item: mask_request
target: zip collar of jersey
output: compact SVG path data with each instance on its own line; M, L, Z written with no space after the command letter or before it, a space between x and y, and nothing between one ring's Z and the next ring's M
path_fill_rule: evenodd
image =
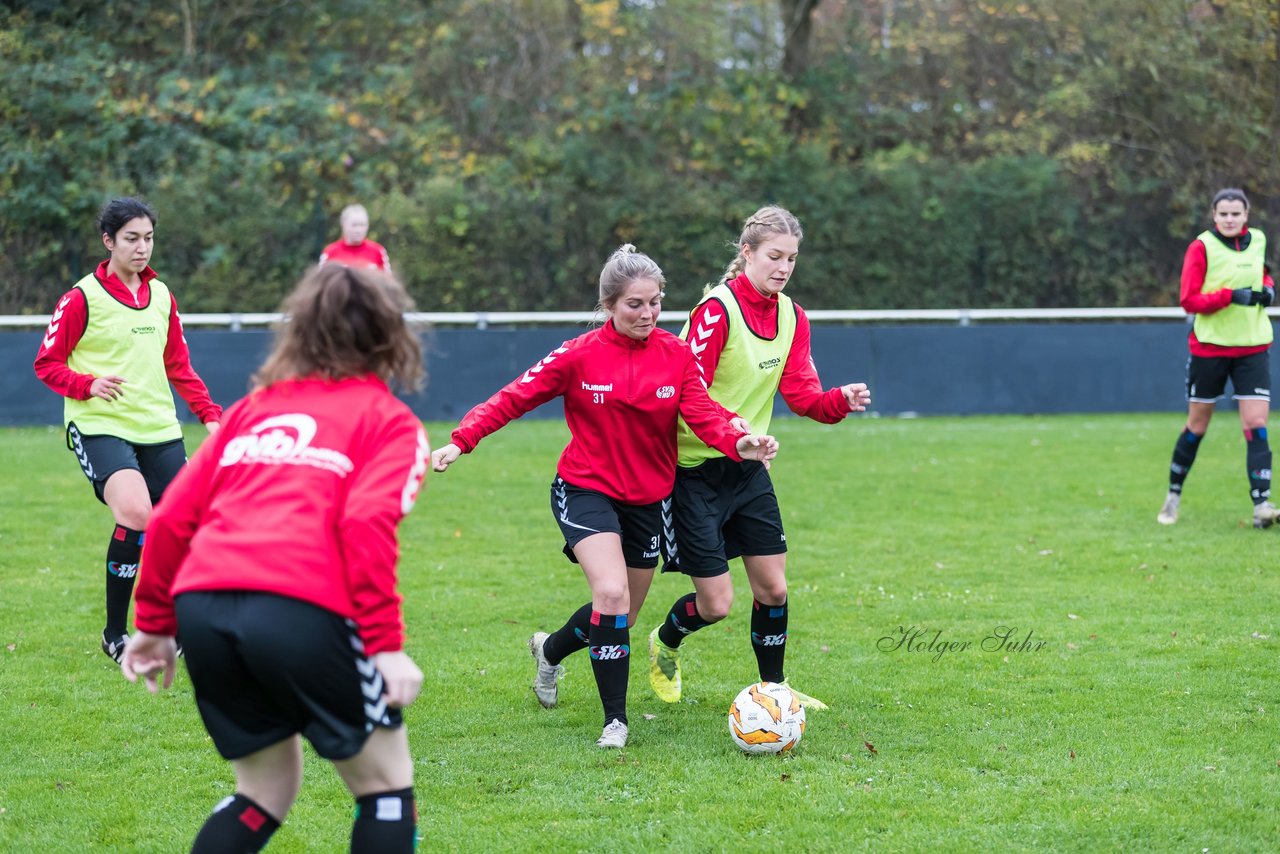
M144 308L150 304L150 293L149 282L157 276L156 272L148 265L139 274L141 280L137 293L136 299L128 287L113 273L109 273L109 260L104 260L99 265L94 274L96 278L110 296L125 306L132 308Z
M732 281L729 286L741 304L749 306L761 315L768 316L774 314L777 310L779 301L777 295L766 295L760 292L751 282L744 272Z
M1234 237L1226 237L1219 233L1215 225L1210 230L1213 235L1226 247L1234 251L1245 251L1251 243L1251 236L1246 225L1241 231L1240 234Z
M643 339L636 339L618 332L614 325L611 317L601 326L601 339L621 347L631 349L645 348L657 330L656 324L650 335Z

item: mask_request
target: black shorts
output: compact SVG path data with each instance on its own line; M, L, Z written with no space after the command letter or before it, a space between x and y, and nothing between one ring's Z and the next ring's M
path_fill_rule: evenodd
M106 482L112 474L125 469L138 470L145 479L152 504L158 503L162 494L188 460L182 439L154 444L137 444L112 435L82 435L73 421L66 429L67 447L74 453L83 472L92 484L99 500L105 503L104 490Z
M1189 356L1186 369L1186 396L1189 403L1215 403L1224 395L1227 378L1231 380L1234 400L1270 400L1270 356L1268 350L1240 357L1213 357Z
M728 572L728 561L734 557L784 554L787 548L779 507L769 474L761 462L753 461L737 462L721 456L694 467L678 469L672 499L671 515L673 524L665 528L664 551L667 558L663 571L676 570L695 577L713 577Z
M320 607L291 598L266 593L237 591L186 592L176 597L176 614L187 666L200 715L219 753L227 760L242 758L299 733L306 737L320 756L330 760L348 759L359 752L375 726L395 728L402 724L401 712L384 704L382 676L364 650L353 623Z
M573 486L557 476L551 485L551 508L565 539L564 553L571 561L578 563L571 548L585 538L597 533L610 532L620 535L626 566L639 569L651 569L656 567L659 559L662 524L661 502L629 506L597 491Z

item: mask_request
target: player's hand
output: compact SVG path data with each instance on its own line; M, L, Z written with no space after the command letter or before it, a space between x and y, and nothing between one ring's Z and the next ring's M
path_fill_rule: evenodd
M454 462L458 459L461 454L461 450L454 443L449 443L433 451L431 455L432 469L437 472L444 472Z
M372 658L384 679L384 697L391 708L401 708L412 704L418 695L423 681L423 675L421 671L407 654L402 651L376 653Z
M90 388L90 395L107 401L113 401L123 396L123 385L127 382L124 378L112 375L94 378Z
M149 692L153 694L158 692L157 676L163 674L163 686L166 690L172 685L176 670L176 642L173 636L149 634L138 630L130 639L126 646L121 662L122 673L129 682L136 682L141 675Z
M730 420L730 426L734 431L747 434L753 433L748 421L740 416L736 416Z
M739 438L736 444L736 448L739 454L744 460L751 459L766 463L775 457L779 447L776 439L769 435L747 435Z
M205 422L205 425L209 435L213 435L217 433L220 428L220 422L216 421Z
M856 412L865 411L871 402L871 393L865 383L851 383L840 387L840 391L844 397L850 412Z
M1252 304L1254 291L1250 288L1236 288L1231 291L1231 303L1248 306Z
M1266 307L1273 305L1275 297L1275 292L1274 288L1264 286L1260 291L1252 291L1251 305L1260 305Z

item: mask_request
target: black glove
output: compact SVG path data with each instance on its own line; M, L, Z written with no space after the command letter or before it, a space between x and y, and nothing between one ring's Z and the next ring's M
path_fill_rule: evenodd
M1252 291L1252 297L1250 305L1260 305L1265 307L1273 305L1275 297L1275 292L1273 288L1264 287L1259 291Z
M1247 306L1253 304L1253 301L1255 292L1250 288L1238 288L1231 291L1231 302L1235 304Z

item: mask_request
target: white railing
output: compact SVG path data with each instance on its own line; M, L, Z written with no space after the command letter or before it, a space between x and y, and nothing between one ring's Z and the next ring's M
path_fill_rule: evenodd
M967 326L972 323L997 321L1094 320L1179 320L1187 318L1180 307L1140 307L1134 308L987 309L827 310L810 310L805 313L814 322L828 323L939 322ZM408 315L410 321L438 326L463 326L484 329L492 325L585 324L600 318L595 312L419 312ZM280 313L196 313L182 315L186 327L222 327L237 331L246 327L265 327L281 320ZM48 325L50 315L0 316L0 328L42 328ZM686 311L664 310L660 323L671 324L682 322L687 315ZM1280 305L1267 310L1271 317L1280 319Z

